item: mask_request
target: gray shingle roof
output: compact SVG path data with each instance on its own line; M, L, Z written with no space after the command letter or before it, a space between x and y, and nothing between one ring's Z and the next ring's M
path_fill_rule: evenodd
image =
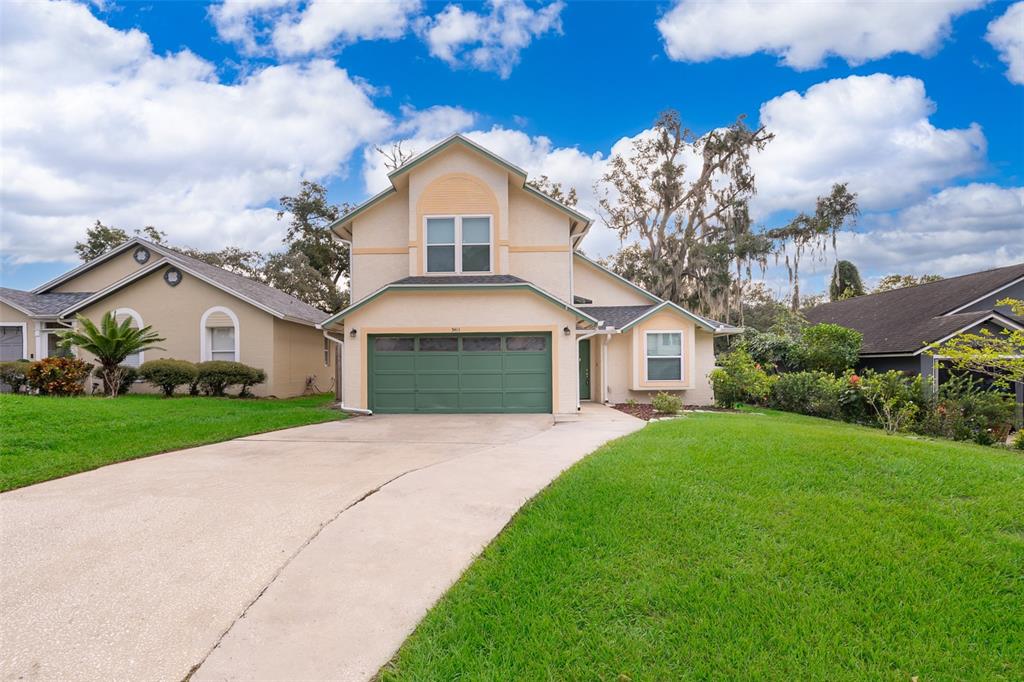
M4 287L0 287L0 298L35 315L56 315L68 307L92 295L92 292L73 292L34 294L29 292Z
M578 307L595 318L603 322L602 328L612 327L619 330L657 306L654 305L622 306L598 306L586 305Z
M527 281L512 275L438 275L436 276L409 276L391 283L393 285L447 285L470 284L527 284Z
M327 313L275 288L240 275L206 263L173 250L142 240L138 240L166 257L169 261L176 262L199 273L227 289L259 303L287 317L314 325L323 320Z
M830 322L861 331L863 337L862 354L893 353L912 353L967 326L986 315L983 311L945 315L950 311L976 300L1024 275L1024 263L933 282L821 305L806 311L805 318L814 323Z

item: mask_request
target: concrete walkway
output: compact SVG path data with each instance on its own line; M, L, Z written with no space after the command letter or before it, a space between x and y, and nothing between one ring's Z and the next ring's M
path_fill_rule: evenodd
M182 679L194 670L193 679L366 679L385 663L427 610L519 508L558 473L607 440L639 429L643 423L604 407L589 405L579 421L554 425L549 415L379 416L299 428L128 462L0 495L0 672L4 679Z

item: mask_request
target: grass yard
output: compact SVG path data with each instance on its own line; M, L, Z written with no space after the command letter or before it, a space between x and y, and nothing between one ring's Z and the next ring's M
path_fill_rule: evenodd
M881 431L794 415L700 414L650 425L641 432L608 445L567 472L525 508L430 613L381 674L382 680L592 680L769 679L863 680L1024 679L1024 456L979 446L884 435Z
M164 398L150 395L127 395L112 399L97 397L52 397L0 394L0 492L91 469L108 464L176 449L220 441L251 434L339 419L342 415L328 408L334 396L322 395L283 400L261 399L242 400L201 397Z

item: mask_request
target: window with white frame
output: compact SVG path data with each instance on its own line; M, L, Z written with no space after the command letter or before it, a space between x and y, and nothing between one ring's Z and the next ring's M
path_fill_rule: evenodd
M459 274L466 273L484 273L492 271L492 221L490 216L434 216L426 218L426 251L425 256L426 272Z
M72 357L74 353L71 349L62 345L61 332L69 331L72 327L69 323L57 322L43 322L40 331L40 335L43 340L43 348L41 357Z
M323 361L325 367L330 367L331 347L331 343L328 338L324 337L323 342Z
M130 319L132 328L138 329L142 328L142 318L135 310L121 308L114 311L115 319L119 325L126 319ZM127 355L121 364L125 366L137 368L144 362L144 352L140 352Z
M652 331L646 333L645 370L646 379L650 381L677 381L682 380L683 363L682 348L682 333L677 331Z
M238 318L229 308L217 306L206 311L201 320L201 333L203 337L203 347L202 360L210 360L239 361Z

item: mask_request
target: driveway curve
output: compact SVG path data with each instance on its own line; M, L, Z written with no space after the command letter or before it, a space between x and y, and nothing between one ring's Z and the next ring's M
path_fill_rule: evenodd
M290 429L122 463L0 495L0 652L0 674L5 679L295 679L366 679L385 662L426 611L520 506L561 471L605 441L641 427L643 423L597 406L580 421L557 425L546 415L442 415L376 416Z

